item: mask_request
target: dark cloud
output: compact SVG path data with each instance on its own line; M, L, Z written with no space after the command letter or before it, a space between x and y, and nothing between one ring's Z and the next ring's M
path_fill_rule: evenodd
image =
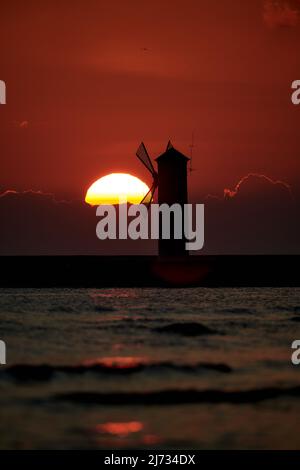
M271 28L286 27L294 27L298 25L300 17L298 9L290 4L288 1L280 0L266 0L264 3L263 19L264 19L266 25Z
M147 254L153 250L153 242L145 243L126 241L99 241L96 236L96 209L80 201L63 201L55 199L54 194L37 191L29 191L19 192L10 190L0 194L0 218L1 222L0 241L0 255L76 255Z
M293 194L292 190L287 183L280 181L275 181L265 175L249 174L240 180L234 189L224 189L224 197L209 196L206 201L205 213L206 217L205 235L206 233L205 253L210 254L294 254L300 252L300 227L298 215L300 202Z
M205 245L202 254L299 254L300 250L299 200L291 196L290 188L284 183L275 181L261 175L246 175L229 194L225 193L223 197L210 196L205 199ZM99 241L96 236L96 209L80 201L57 201L53 195L30 191L19 193L15 191L7 191L0 196L0 216L2 223L0 234L0 255L85 255L156 254L156 241Z
M254 191L259 194L260 190L264 188L264 192L268 191L269 192L275 190L279 195L279 190L292 198L292 192L291 188L289 184L283 181L278 180L274 180L268 176L262 174L254 173L250 173L245 176L241 178L233 189L224 188L224 197L234 197L238 195L241 191L245 194L245 188Z

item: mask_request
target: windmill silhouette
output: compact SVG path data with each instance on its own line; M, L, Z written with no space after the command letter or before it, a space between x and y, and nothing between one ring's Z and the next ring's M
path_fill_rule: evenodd
M170 206L176 203L181 205L183 214L184 205L188 203L187 172L187 164L190 159L186 156L174 148L170 141L169 141L165 152L156 158L157 166L157 172L155 169L143 141L137 150L136 155L152 175L153 180L149 191L140 203L150 204L153 200L156 191L158 188L158 204L167 204ZM181 257L189 255L185 249L186 240L183 236L180 240L174 238L173 234L174 220L172 212L171 215L171 239L167 240L162 238L160 233L159 242L159 255L163 257ZM182 233L184 233L184 228L182 225Z

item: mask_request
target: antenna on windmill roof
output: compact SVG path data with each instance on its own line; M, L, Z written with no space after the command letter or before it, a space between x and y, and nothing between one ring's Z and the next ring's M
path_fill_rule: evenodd
M192 137L190 145L189 143L190 155L190 160L189 171L191 175L192 171L196 171L195 170L193 166L193 155L195 146L194 142L195 138L195 133L196 132L192 131Z

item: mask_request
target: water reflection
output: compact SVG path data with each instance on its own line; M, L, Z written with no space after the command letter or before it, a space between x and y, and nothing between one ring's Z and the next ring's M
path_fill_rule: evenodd
M131 421L129 422L108 422L101 424L96 425L95 429L97 433L106 434L112 435L120 437L126 437L133 433L137 433L143 430L144 426L140 421Z

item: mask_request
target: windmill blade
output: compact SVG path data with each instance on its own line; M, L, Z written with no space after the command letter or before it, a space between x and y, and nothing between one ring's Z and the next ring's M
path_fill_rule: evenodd
M152 203L154 198L155 192L158 186L157 182L154 182L152 188L151 194L150 203Z
M154 181L151 187L140 203L141 204L149 205L152 203L157 186L158 186L156 181Z
M136 155L139 159L144 165L152 175L156 174L156 173L150 158L145 146L143 142L142 142L139 147L136 153Z

